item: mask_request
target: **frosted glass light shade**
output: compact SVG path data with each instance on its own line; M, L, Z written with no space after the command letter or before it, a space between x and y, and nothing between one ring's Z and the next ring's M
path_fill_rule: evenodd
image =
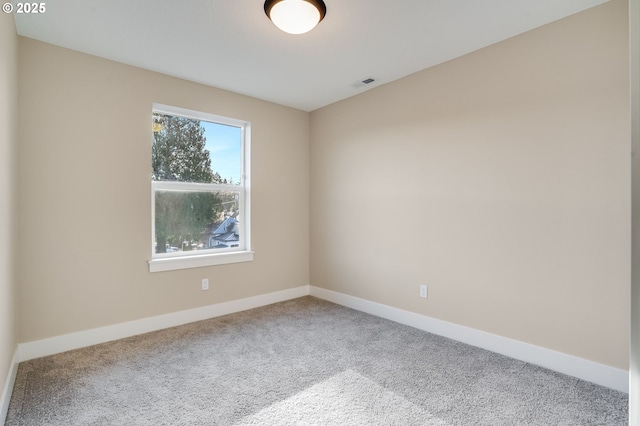
M264 5L265 13L279 29L290 34L302 34L311 30L323 19L326 12L326 7L321 0L267 0Z

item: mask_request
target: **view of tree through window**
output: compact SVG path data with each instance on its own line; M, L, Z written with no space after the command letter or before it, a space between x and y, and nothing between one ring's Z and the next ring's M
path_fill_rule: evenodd
M196 250L236 250L242 246L242 222L241 201L243 195L242 176L242 128L235 126L162 113L154 111L153 118L152 173L154 203L154 250L155 254L190 252Z

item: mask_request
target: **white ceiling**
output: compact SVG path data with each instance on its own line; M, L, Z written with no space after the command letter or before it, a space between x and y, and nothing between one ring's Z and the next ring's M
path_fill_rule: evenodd
M109 59L308 111L313 110L497 42L607 1L601 0L326 0L327 16L315 29L305 35L291 35L278 30L264 14L262 0L46 0L46 13L38 15L14 14L19 35ZM369 77L376 78L375 83L356 89L353 83Z

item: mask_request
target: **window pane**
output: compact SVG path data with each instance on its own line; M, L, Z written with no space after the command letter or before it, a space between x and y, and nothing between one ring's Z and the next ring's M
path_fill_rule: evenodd
M242 162L241 152L242 146L242 129L239 127L154 112L153 119L152 179L159 181L175 181L205 183L241 184Z
M241 217L239 209L240 191L234 191L192 192L188 191L158 190L155 193L155 253L163 253L182 252L200 250L231 248L239 248L240 240L240 223Z
M242 161L241 153L242 147L242 129L238 127L201 121L201 125L205 129L206 143L206 149L209 151L211 160L211 169L214 175L214 182L238 185L241 185Z

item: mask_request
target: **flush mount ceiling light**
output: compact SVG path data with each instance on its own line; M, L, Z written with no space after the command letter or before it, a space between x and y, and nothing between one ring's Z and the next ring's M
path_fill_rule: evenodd
M283 31L292 34L302 34L307 32L314 28L324 17L326 13L326 4L321 0L267 0L264 4L265 13L276 26Z

